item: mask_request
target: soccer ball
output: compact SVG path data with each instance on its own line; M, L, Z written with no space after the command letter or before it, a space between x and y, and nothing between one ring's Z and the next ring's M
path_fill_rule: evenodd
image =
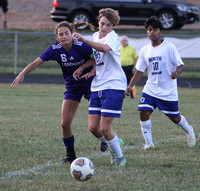
M72 176L73 177L77 180L81 181L85 181L89 179L93 176L94 172L94 168L93 164L89 159L84 157L81 157L76 159L71 163L70 168L70 172Z

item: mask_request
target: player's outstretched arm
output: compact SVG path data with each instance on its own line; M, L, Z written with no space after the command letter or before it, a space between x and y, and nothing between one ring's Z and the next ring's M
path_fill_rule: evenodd
M78 33L73 33L73 38L78 39L76 40L81 41L87 44L96 50L101 52L106 53L110 51L112 49L106 44L104 44L92 41L83 37L84 36Z
M11 85L12 87L16 87L18 84L23 82L24 78L24 76L31 72L35 69L44 62L43 61L39 56L37 59L24 68L22 72L20 72L20 73L14 80Z

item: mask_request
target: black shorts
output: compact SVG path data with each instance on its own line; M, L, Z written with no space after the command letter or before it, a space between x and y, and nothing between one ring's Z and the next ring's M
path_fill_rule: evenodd
M2 7L3 12L7 12L8 10L8 1L6 0L0 0L0 7Z

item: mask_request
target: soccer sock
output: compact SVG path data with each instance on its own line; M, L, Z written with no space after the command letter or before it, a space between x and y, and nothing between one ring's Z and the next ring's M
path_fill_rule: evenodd
M111 152L113 152L116 158L119 158L123 156L121 148L119 144L118 138L117 135L112 139L113 140L107 141L107 143L111 150Z
M153 141L152 137L151 128L152 124L151 126L151 121L150 119L146 121L140 121L141 129L143 136L145 140L145 143L151 145L153 145Z
M101 137L97 139L100 139L98 140L105 142L103 143L107 143L104 136Z
M72 137L67 138L63 138L63 142L66 148L66 150L70 150L74 149L74 135L72 135Z
M191 128L187 121L185 117L181 115L181 119L178 125L179 126L188 134Z

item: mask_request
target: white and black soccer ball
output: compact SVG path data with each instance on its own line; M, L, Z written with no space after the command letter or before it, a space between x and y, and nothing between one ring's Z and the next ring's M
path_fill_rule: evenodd
M93 175L94 173L94 168L93 164L89 159L84 157L81 157L76 159L71 163L70 170L71 174L76 180L83 181L89 180Z

